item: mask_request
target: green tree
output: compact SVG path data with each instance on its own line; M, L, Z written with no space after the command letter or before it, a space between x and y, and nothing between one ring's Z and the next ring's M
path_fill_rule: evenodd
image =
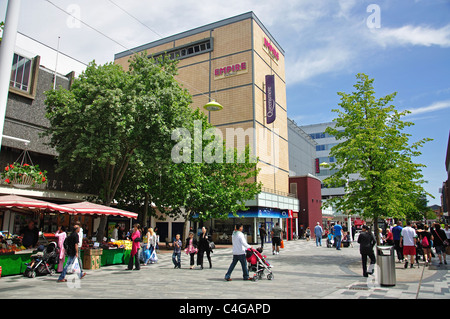
M339 115L334 121L336 126L327 128L326 132L336 137L340 143L331 149L330 155L336 159L336 163L331 164L330 168L337 171L324 181L328 186L332 187L345 185L345 196L332 198L326 202L325 206L332 205L342 212L358 213L367 218L371 218L377 226L379 218L388 217L404 218L408 212L417 211L418 199L424 194L431 195L425 192L422 186L424 182L421 169L425 165L413 163L413 158L420 155L419 147L431 139L425 138L409 145L410 135L402 131L413 124L401 120L409 111L398 112L393 105L388 104L395 98L396 92L376 100L373 85L373 79L369 79L365 74L357 74L356 91L351 94L339 92L341 98L340 109L333 109ZM358 174L359 178L353 180L350 174Z
M170 160L170 152L172 147L171 130L183 126L190 113L191 96L173 79L177 72L176 62L162 57L156 62L147 58L145 53L134 56L130 61L129 70L123 70L121 66L110 63L98 66L92 61L87 68L73 83L69 90L61 89L46 91L47 118L50 122L50 127L46 133L52 138L50 143L58 152L58 170L64 170L71 174L75 181L91 186L91 191L99 196L104 205L110 206L115 197L118 188L131 161L135 161L137 152L149 171ZM106 225L106 217L101 218L98 237L102 239Z
M214 127L209 124L204 114L197 110L193 112L191 120L184 125L185 133L190 137L194 137L194 128L196 124L201 126L202 136L197 136L201 141L201 153L207 156L209 152L213 160L204 157L201 161L196 161L195 154L195 140L188 138L185 142L187 147L183 155L184 161L174 160L165 163L155 170L149 170L139 161L134 162L134 169L127 171L131 174L128 179L129 183L124 183L119 191L123 201L128 203L132 202L142 206L145 216L148 212L155 217L156 209L168 216L185 219L185 228L194 215L200 220L206 220L212 218L228 218L229 213L235 214L239 210L245 210L245 201L252 199L261 191L261 183L255 181L259 171L256 166L256 159L252 157L248 145L242 153L235 149L226 149L226 142L219 138L206 136L206 132L213 132ZM152 202L156 206L149 206Z

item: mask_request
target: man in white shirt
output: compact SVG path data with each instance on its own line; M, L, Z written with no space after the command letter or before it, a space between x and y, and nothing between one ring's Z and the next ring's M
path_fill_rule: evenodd
M414 269L414 257L416 254L416 250L415 243L417 236L415 229L411 227L411 222L407 220L406 226L401 230L400 246L403 247L403 254L405 258L405 263L404 268L407 268L408 264L408 254L410 257L411 264L410 267Z
M242 267L243 273L243 280L252 280L249 276L246 258L246 251L248 248L252 248L247 242L243 233L242 232L243 228L243 224L237 224L234 231L232 236L233 254L233 260L225 276L225 281L231 281L231 274L235 267L238 261L240 262Z
M84 235L83 232L83 228L81 227L81 223L82 222L78 221L74 224L79 227L79 231L78 236L79 234L78 252L78 259L80 267L81 270L83 266L81 256L81 249Z

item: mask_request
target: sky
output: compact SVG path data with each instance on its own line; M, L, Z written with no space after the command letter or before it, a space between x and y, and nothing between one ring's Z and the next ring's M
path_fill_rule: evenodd
M57 66L60 73L67 73L73 69L79 73L93 59L98 65L113 61L114 54L181 32L244 13L253 11L285 51L288 117L294 120L299 126L332 121L337 115L331 110L338 108L339 98L337 92L352 93L357 73L364 73L373 79L377 99L397 91L396 97L392 103L399 111L408 110L412 113L403 119L415 123L405 131L411 135L410 144L425 138L434 139L421 148L422 155L414 160L427 166L422 170L426 183L423 188L436 198L428 197L429 205L441 205L439 189L446 178L445 159L450 130L450 0L340 0L285 0L277 2L262 0L239 0L217 1L189 0L82 0L78 1L56 0L21 0L21 12L19 20L17 45L26 45L27 37L40 41L42 50L48 47L60 49ZM54 70L57 54L53 52L55 56L47 54L43 64ZM4 20L8 0L0 0L0 20ZM65 54L79 61L67 69L64 60Z

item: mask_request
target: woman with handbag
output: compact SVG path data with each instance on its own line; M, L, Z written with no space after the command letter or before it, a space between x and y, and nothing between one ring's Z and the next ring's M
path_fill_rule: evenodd
M189 255L190 255L190 269L193 269L194 267L194 257L198 250L197 246L197 241L194 237L194 233L190 231L189 236L186 240L186 244L185 253Z
M207 230L206 227L202 227L202 232L199 237L198 244L198 248L197 265L201 267L202 270L203 268L203 260L204 254L206 251L206 255L209 262L209 268L212 268L212 264L210 254L211 250L210 245L210 239L209 241L210 236L207 234Z
M432 231L434 247L439 258L439 265L443 264L442 263L442 258L444 262L444 264L447 264L446 259L446 246L448 246L448 241L445 232L441 228L440 224L436 223L433 231Z

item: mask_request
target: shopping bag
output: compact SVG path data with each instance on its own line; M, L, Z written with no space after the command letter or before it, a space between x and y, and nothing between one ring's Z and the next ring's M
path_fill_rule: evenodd
M81 272L80 265L78 259L79 258L75 258L73 262L69 267L67 271L67 273L71 274L76 273L74 274L79 273Z
M145 261L149 260L151 256L150 249L145 249L144 252L144 259Z
M282 240L281 239L280 248L284 248L284 241Z
M151 253L149 261L152 263L156 263L158 260L157 253L156 255L156 250L152 250L154 251Z

